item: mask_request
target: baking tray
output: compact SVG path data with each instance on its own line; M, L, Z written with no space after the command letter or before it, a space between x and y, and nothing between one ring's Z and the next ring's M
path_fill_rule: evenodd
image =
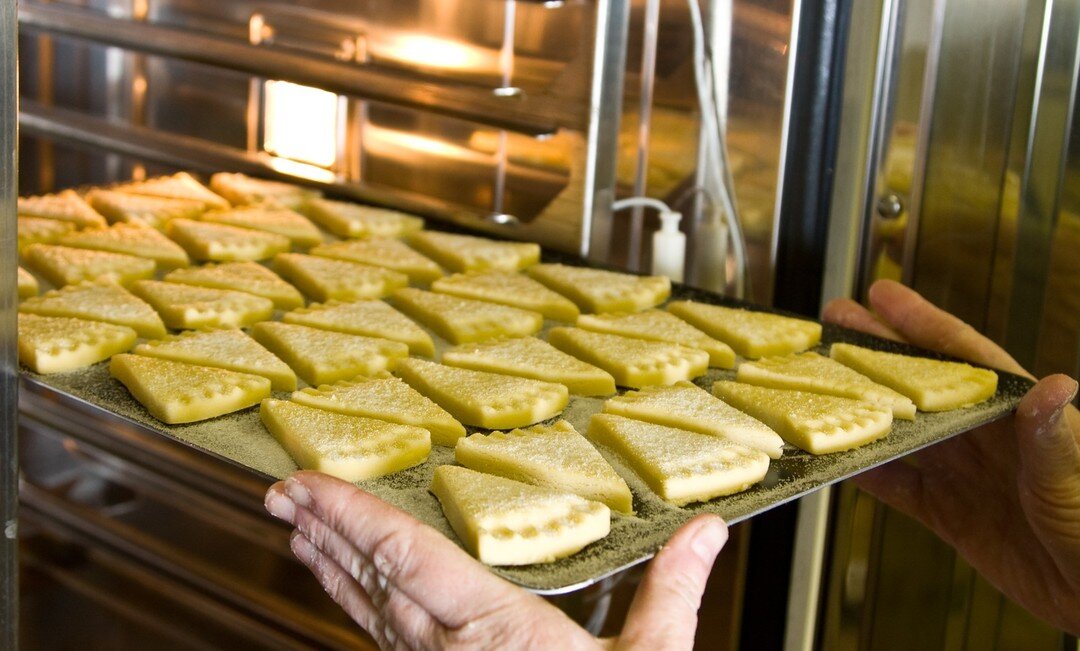
M538 594L553 595L581 589L652 557L681 524L700 513L717 513L729 523L738 522L866 470L1010 414L1032 384L1031 380L999 371L999 391L988 401L963 409L937 413L919 413L914 421L895 420L889 436L852 451L815 456L786 445L781 459L773 460L765 480L742 493L676 508L660 500L614 454L600 450L626 480L634 494L635 516L613 515L610 535L572 556L554 563L492 569L496 574ZM120 383L109 376L106 362L69 373L41 376L22 369L23 380L39 392L53 393L63 401L73 401L124 419L142 430L176 440L243 468L270 481L288 476L298 467L260 423L257 407L207 421L184 425L166 425L151 417ZM427 490L435 467L453 462L453 449L434 445L429 459L420 466L356 485L403 509L457 541L435 498ZM816 350L825 355L831 342L846 342L877 349L945 359L940 355L825 323L821 343ZM562 416L584 433L590 416L601 409L604 399L573 396ZM751 307L707 292L676 285L672 300L689 299L730 306ZM694 382L708 390L716 379L734 379L734 371L713 369ZM440 350L447 345L432 333ZM288 393L276 393L275 397L288 398Z

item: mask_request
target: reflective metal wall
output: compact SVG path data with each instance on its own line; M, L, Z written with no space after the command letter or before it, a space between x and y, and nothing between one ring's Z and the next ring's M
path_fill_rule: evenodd
M836 191L849 199L832 218L851 224L860 235L835 244L837 253L850 259L850 291L860 296L875 278L902 279L936 303L966 320L1001 344L1037 376L1052 373L1080 374L1080 240L1077 236L1077 85L1080 2L1032 0L1024 2L987 3L973 0L889 0L874 3L884 39L868 41L848 57L882 62L863 77L848 79L853 119L864 109L860 140L852 146L847 169L869 172ZM825 648L1062 649L1063 635L1009 602L925 528L847 485L833 499L833 539L820 638Z

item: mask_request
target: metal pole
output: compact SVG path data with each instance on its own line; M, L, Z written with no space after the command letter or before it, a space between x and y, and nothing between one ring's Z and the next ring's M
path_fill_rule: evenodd
M18 578L16 513L18 501L18 462L16 441L17 397L16 348L16 261L17 129L17 33L16 0L0 0L0 261L0 335L0 533L0 649L18 649Z

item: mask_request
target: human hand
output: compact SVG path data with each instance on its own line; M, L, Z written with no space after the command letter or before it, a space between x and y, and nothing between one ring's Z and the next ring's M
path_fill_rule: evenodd
M272 486L266 494L267 511L295 527L290 546L298 558L311 570L329 595L385 649L509 648L520 649L691 649L693 643L700 600L714 560L727 538L727 528L717 516L699 516L682 527L652 561L631 606L621 635L614 639L595 639L553 605L499 578L440 533L394 507L344 481L306 470Z
M1014 416L991 423L855 477L856 484L889 505L917 519L958 550L960 555L1003 593L1033 613L1074 634L1080 634L1080 414L1070 403L1077 394L1077 381L1064 375L1053 375L1039 381L1022 399ZM824 320L1025 376L1032 377L1001 348L958 319L932 305L915 292L893 281L877 281L869 291L871 311L847 299L834 300L824 309Z

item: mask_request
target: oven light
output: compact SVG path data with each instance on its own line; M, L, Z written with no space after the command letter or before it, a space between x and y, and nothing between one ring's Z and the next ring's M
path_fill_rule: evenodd
M430 68L450 70L472 70L491 68L494 59L486 55L476 47L445 39L422 35L402 35L392 39L390 46L392 50L387 53L388 57L400 62Z
M338 96L325 90L282 81L269 80L264 83L264 116L263 147L269 154L325 168L331 168L337 160L338 136Z

